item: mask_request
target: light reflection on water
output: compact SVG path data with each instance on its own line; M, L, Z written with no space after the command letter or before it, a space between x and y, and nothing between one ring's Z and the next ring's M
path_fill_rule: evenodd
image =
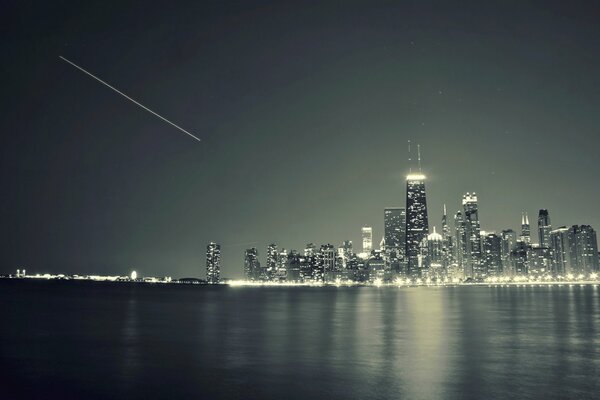
M0 344L2 351L0 365L8 389L31 397L144 398L202 397L207 398L337 399L356 398L462 399L469 398L594 398L599 388L600 358L600 294L597 286L400 288L386 287L315 288L162 286L60 282L24 283L0 285L0 301L6 305Z

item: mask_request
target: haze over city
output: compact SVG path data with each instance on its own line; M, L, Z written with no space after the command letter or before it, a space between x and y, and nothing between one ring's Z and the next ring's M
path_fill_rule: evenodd
M1 215L3 222L0 273L13 272L18 266L39 272L122 274L136 268L146 275L203 276L207 243L214 240L222 245L222 275L241 278L244 249L256 246L263 253L271 241L289 249L302 249L307 242L339 244L348 239L360 244L360 227L372 225L375 244L383 237L383 207L404 205L408 139L421 143L430 223L439 230L443 203L451 214L458 210L464 192L477 192L482 230L518 229L522 211L534 219L540 207L549 209L554 226L583 224L599 227L597 175L599 66L597 14L591 4L564 5L560 2L481 4L474 2L465 9L444 3L382 3L375 7L360 3L304 5L295 2L197 3L184 9L158 4L7 4L2 16L5 84L1 96L3 141L0 173L3 185ZM199 144L136 107L59 60L59 54L73 60L203 139Z

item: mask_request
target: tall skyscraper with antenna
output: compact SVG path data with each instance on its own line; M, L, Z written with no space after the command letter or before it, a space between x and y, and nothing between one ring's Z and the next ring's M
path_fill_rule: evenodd
M531 243L531 233L529 221L527 213L522 214L521 232L520 241L526 243L524 244L530 245Z
M426 176L422 173L421 167L420 146L418 146L418 172L413 172L412 165L410 165L409 173L406 178L407 185L406 188L406 246L405 255L408 273L412 276L419 277L421 274L419 262L419 254L421 242L426 238L429 233L427 207L425 185ZM409 165L412 164L411 151L411 144L409 140L408 144L409 150Z

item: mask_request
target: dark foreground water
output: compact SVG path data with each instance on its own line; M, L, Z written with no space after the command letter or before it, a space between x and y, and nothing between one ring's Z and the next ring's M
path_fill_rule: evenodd
M522 398L561 399L600 398L600 287L553 287L357 288L240 288L161 285L17 281L0 282L1 325L0 332L0 398L138 398L269 399L491 399Z

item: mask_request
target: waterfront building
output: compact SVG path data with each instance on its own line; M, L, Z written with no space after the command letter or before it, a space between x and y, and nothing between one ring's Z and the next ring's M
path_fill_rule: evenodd
M434 227L432 232L422 241L420 259L420 276L440 281L445 279L447 275L447 267L443 236L437 233L435 227Z
M271 281L275 279L276 274L278 266L277 259L278 261L278 253L277 244L273 243L268 245L267 249L266 268L267 280Z
M397 273L401 272L401 266L404 261L405 243L406 237L405 233L406 225L406 209L403 207L386 207L384 210L384 257L386 260L387 268Z
M575 256L576 260L574 261L576 273L585 275L599 271L598 249L597 242L597 236L595 230L589 225L573 225L571 228L571 234L574 239L574 250L571 251Z
M503 275L508 276L514 276L516 272L514 271L513 267L514 265L511 258L511 254L515 247L517 242L517 235L515 231L511 229L502 230L501 237L501 259L502 269Z
M499 276L503 274L502 263L502 238L493 232L482 234L483 265L486 276Z
M523 213L525 214L522 214L521 229L521 235L519 239L520 241L525 243L526 245L530 245L531 243L531 233L529 221L527 213Z
M595 230L590 225L574 225L568 228L564 226L552 231L550 235L552 244L553 266L556 273L563 276L568 275L577 276L581 274L586 275L599 270L597 239Z
M550 218L548 210L544 209L540 209L538 215L538 233L539 243L540 247L545 248L551 248L550 239L550 233L552 230Z
M244 267L245 279L249 281L257 281L261 280L261 267L260 263L258 259L258 250L254 247L245 251L244 263Z
M212 284L218 284L220 281L220 263L221 254L220 245L211 241L207 246L206 255L206 269L207 283Z
M478 213L478 201L476 193L466 193L463 197L462 201L464 214L465 240L465 250L463 262L466 276L480 279L485 277L485 272L483 267L481 251L481 240L480 223Z
M515 246L511 252L512 269L515 275L520 276L524 276L528 274L528 262L527 255L529 246L524 242L518 241Z
M570 252L571 247L570 243L569 230L566 226L563 226L551 231L550 238L553 261L552 263L553 273L560 276L564 276L572 271Z
M341 247L338 248L338 255L341 260L341 266L343 269L347 268L348 261L349 261L353 253L353 246L352 241L348 240L344 240L346 241L343 241Z
M279 251L276 262L277 266L274 280L279 282L287 280L288 258L288 254L285 248L283 248Z
M448 266L454 263L454 257L455 253L454 246L454 240L449 227L446 209L446 205L444 203L443 209L442 222L441 220L442 228L442 233L444 252L445 264Z
M301 282L302 278L301 277L301 271L302 267L300 254L295 250L291 250L287 256L286 271L287 272L286 276L286 280L290 282Z
M457 269L455 277L461 278L465 278L464 267L464 261L466 257L466 249L465 224L463 215L461 211L457 211L454 218L455 233L454 258Z
M527 256L528 262L528 275L544 275L552 273L553 269L550 254L550 249L546 247L542 247L536 244L532 244L534 245L528 247L528 252Z
M406 178L406 233L405 256L408 274L414 277L420 276L419 258L421 243L429 233L428 216L425 185L426 176L420 173L416 174L411 173Z
M373 234L372 227L369 227L365 226L361 228L362 244L362 249L363 253L368 254L366 255L370 254L373 249Z
M385 278L385 262L382 251L376 250L371 253L370 257L366 261L366 268L368 272L368 279L370 282L374 282L379 279L382 282Z

